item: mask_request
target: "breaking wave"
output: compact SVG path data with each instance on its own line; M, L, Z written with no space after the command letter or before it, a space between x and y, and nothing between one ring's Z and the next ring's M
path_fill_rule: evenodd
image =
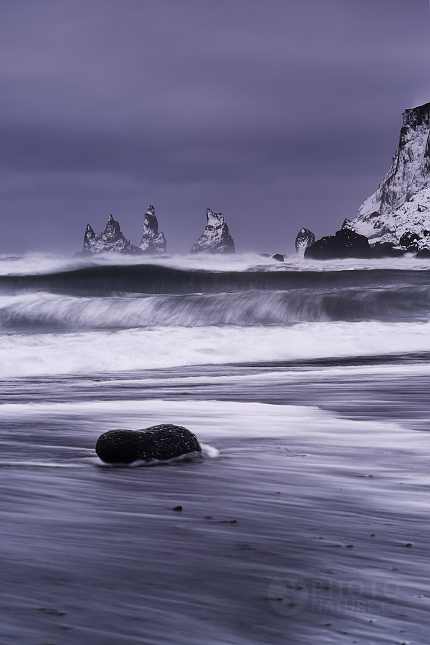
M286 263L256 264L240 258L218 262L219 270L208 268L213 259L193 260L186 258L142 264L129 260L121 264L103 263L101 259L84 265L74 260L61 266L50 258L37 272L32 265L21 265L13 272L14 263L8 259L0 279L0 377L127 371L211 364L277 361L378 355L430 351L430 283L428 270L412 268L408 263L393 269L376 264L373 269L344 264L316 270L311 264L297 270ZM241 261L244 268L237 270Z
M430 313L430 286L400 286L389 290L381 288L344 288L320 290L299 289L287 291L247 291L232 293L211 294L116 296L101 298L66 296L47 293L21 293L14 296L0 296L0 328L3 332L72 331L107 329L147 328L157 326L202 326L225 325L246 326L295 324L299 322L358 321L363 320L396 321L428 320Z
M228 293L246 291L286 291L295 289L372 288L388 288L400 286L429 286L428 271L391 269L375 267L371 270L361 268L328 270L298 270L278 263L276 267L255 265L242 271L232 270L213 270L178 268L157 264L142 264L95 265L49 273L14 274L0 275L0 293L6 294L29 290L45 291L53 293L94 297L105 297L110 295L127 293L150 294Z

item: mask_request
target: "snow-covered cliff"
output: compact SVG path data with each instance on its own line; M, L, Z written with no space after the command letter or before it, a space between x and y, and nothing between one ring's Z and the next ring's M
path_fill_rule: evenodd
M206 209L207 224L202 234L199 238L196 244L192 246L190 253L210 252L211 253L235 253L234 241L230 235L227 224L222 213L213 213L210 209Z
M141 253L141 250L130 243L121 232L119 223L113 219L111 214L105 229L102 233L95 234L91 226L87 225L84 237L83 249L83 253L93 253L97 254L101 253L116 252L132 254Z
M166 239L163 232L158 232L158 221L155 212L154 206L150 205L145 215L143 223L143 232L141 241L139 247L145 253L166 253Z
M343 226L366 236L371 243L388 242L399 244L401 236L407 233L415 234L419 237L417 249L430 248L430 103L408 110L403 113L403 127L401 128L399 144L394 156L391 168L377 189L361 206L357 218L352 221L346 220Z

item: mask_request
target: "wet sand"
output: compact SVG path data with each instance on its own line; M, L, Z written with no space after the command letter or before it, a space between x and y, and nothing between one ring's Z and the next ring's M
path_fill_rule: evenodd
M87 642L103 645L123 643L294 644L332 643L426 643L429 629L430 565L428 538L429 487L428 408L429 369L418 357L400 358L369 365L275 365L214 368L193 373L192 369L117 376L113 379L47 379L14 381L1 413L0 530L2 570L0 642L33 645ZM171 420L190 428L206 446L204 459L179 460L164 466L104 467L92 451L99 433L114 427L137 428ZM181 504L183 511L170 510Z

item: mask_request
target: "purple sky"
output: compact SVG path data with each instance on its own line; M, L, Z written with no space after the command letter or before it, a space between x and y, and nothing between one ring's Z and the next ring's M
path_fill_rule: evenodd
M430 21L428 0L84 0L2 0L0 7L0 208L1 220L0 253L19 253L27 250L70 253L81 249L85 226L89 222L97 233L104 228L110 212L119 221L125 236L138 245L146 206L153 203L170 252L187 252L205 227L205 208L224 213L238 251L279 252L292 251L296 234L303 225L319 236L335 232L346 216L353 219L362 201L375 189L388 169L397 144L403 109L430 101Z

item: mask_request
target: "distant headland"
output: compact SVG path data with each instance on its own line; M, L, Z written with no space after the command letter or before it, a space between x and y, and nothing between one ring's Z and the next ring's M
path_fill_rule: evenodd
M341 229L333 236L324 237L304 249L304 257L314 259L328 259L352 257L367 258L398 257L410 253L419 258L430 258L430 102L412 109L408 109L404 112L398 147L395 153L391 167L377 189L361 206L354 220L345 219Z

